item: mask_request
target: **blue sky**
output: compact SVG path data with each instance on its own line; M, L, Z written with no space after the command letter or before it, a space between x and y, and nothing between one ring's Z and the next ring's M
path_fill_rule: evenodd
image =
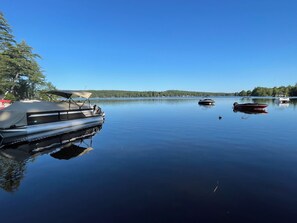
M252 89L257 86L265 86L270 87L297 83L297 1L293 0L175 0L79 0L1 0L0 8L11 26L18 41L24 40L34 48L34 52L42 56L40 63L48 80L60 89L100 89L143 90L164 90L171 89L222 92L231 92Z

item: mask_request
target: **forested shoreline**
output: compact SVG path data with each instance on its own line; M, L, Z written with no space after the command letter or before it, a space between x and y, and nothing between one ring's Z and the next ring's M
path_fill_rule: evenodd
M256 87L252 90L246 90L248 91L243 90L240 92L229 93L219 92L208 92L186 91L177 90L155 91L139 91L117 90L87 90L88 92L92 92L92 98L99 98L122 97L178 97L197 97L220 96L262 96L264 97L269 96L276 97L281 95L288 96L297 96L297 84L294 86L289 86L285 87L285 86L269 88L267 87Z
M136 91L116 90L87 90L88 92L92 92L92 98L98 98L119 97L187 97L202 96L206 97L207 96L231 96L235 94L233 93L223 93L205 92L185 91L176 90L158 91Z
M240 92L235 94L235 95L242 96L270 96L274 97L281 96L297 96L297 84L294 85L296 86L290 86L292 85L287 86L283 86L270 88L266 87L257 87L252 90L246 90L248 91L243 90Z

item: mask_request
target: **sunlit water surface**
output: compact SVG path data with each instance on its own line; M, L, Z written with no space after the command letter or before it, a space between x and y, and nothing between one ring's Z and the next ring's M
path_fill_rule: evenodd
M249 114L232 111L232 105L234 101L242 102L240 98L214 98L216 102L215 106L207 107L197 105L199 98L171 99L113 99L93 101L101 106L107 115L103 126L91 131L90 137L72 143L69 134L65 136L69 142L59 146L60 138L52 139L57 145L41 151L29 152L35 145L25 145L19 148L11 148L10 152L2 151L0 158L0 204L1 222L130 222L279 222L297 222L297 104L293 101L288 105L278 105L271 99L259 99L258 102L268 103L267 114Z

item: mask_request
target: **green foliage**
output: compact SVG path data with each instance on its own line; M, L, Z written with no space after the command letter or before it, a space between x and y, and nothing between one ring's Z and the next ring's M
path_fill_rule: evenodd
M15 101L16 99L16 98L13 94L9 93L8 93L5 98L5 99Z
M7 94L9 92L13 94L20 99L28 98L32 98L37 85L43 84L45 78L41 71L39 66L35 59L40 56L32 53L32 49L24 41L19 44L9 45L7 49L3 51L0 55L0 72L2 81L1 84L1 88L6 90Z
M41 99L39 100L48 101L55 100L58 98L54 96L48 96L50 95L46 94L47 91L56 90L57 90L55 86L50 82L46 82L45 84L40 87L36 93L36 98Z
M40 67L36 60L41 57L37 54L33 53L33 49L24 41L17 43L14 39L11 29L5 19L2 13L0 13L0 93L5 95L7 99L8 94L12 94L15 99L29 99L38 98L37 90L47 88L53 88L52 84L47 83Z
M92 92L92 97L94 98L98 98L119 97L183 97L204 96L231 96L235 94L231 93L220 93L204 92L184 91L175 90L161 91L133 91L113 90L87 90L88 92Z
M297 96L297 84L294 86L283 86L270 88L264 87L257 87L250 91L245 92L244 90L236 94L236 95L243 96L278 96L282 95L287 96Z
M243 90L236 95L240 96L248 96L247 92L244 90Z
M0 12L0 50L4 50L6 46L10 44L15 43L14 36L12 35L12 31L9 25L4 17L3 13Z

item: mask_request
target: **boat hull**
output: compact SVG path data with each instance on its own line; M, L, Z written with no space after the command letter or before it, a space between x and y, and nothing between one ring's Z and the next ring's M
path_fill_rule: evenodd
M42 124L32 125L22 127L7 129L0 130L0 144L1 146L5 145L18 143L23 142L29 142L65 133L79 130L83 128L88 128L100 124L102 124L104 120L103 116L97 115L99 116L94 116L86 118L70 120L55 122Z
M214 105L214 103L212 102L198 102L198 104L203 105Z
M211 99L202 99L204 100L199 100L198 104L201 105L214 105L215 103L215 101Z
M265 109L268 105L266 104L251 103L247 103L243 104L234 103L234 105L233 109L235 110L242 111L240 110L245 111L260 111Z

